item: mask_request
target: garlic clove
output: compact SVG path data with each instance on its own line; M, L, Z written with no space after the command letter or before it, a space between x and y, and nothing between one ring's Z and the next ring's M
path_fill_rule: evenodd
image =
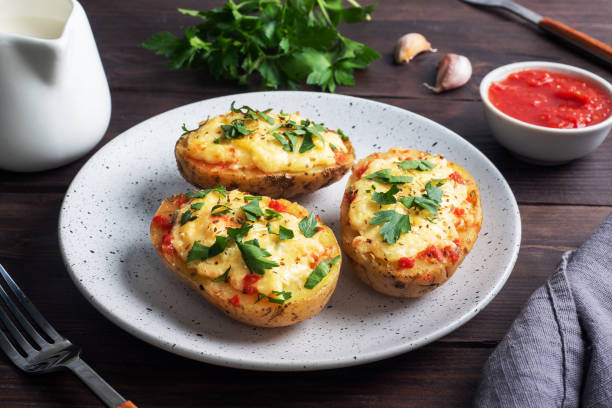
M469 80L472 74L472 66L468 58L464 56L451 53L444 56L438 63L438 70L436 78L436 85L434 86L424 83L424 86L437 93L458 88L466 84Z
M425 51L436 52L437 50L432 48L431 45L423 35L418 33L409 33L397 39L394 55L396 63L407 64L418 54Z

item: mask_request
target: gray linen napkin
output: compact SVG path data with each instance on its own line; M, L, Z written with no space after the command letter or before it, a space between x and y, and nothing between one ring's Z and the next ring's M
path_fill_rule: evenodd
M475 407L612 407L612 213L591 237L577 250L565 253L556 271L544 285L535 291L505 337L495 350L485 365L482 378L475 399Z

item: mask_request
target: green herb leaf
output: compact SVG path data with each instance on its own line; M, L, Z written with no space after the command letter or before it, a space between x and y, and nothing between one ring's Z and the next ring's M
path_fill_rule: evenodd
M315 146L314 142L313 142L311 134L305 134L303 140L299 150L299 153L304 153L314 148Z
M435 168L435 164L427 160L413 159L415 160L404 161L397 163L399 167L405 170L410 170L429 171Z
M397 185L393 184L389 190L383 193L377 192L373 192L372 200L381 205L387 205L396 203L395 194L399 192Z
M190 133L199 129L199 127L192 130L187 129L185 124L183 123L181 128L183 131L182 135L184 135L188 133Z
M264 218L267 220L270 220L278 218L282 218L282 215L276 211L268 208L265 209L265 214Z
M249 203L241 207L247 219L251 221L257 221L259 217L264 215L259 205L261 197L255 197L249 201Z
M430 199L426 197L415 197L414 200L414 204L428 211L433 215L436 216L438 215L437 208L441 205L437 202Z
M382 169L364 177L373 180L379 182L387 184L401 184L411 182L413 178L410 176L396 176L391 174L391 169Z
M209 189L192 192L189 192L185 194L186 198L190 199L195 198L204 198L210 193L214 191L219 193L220 194L224 197L226 197L226 190L224 186L220 185L219 186Z
M260 247L258 240L254 239L246 242L236 242L245 263L251 272L263 275L266 269L270 269L279 266L276 262L264 258L271 256L269 252L263 248Z
M426 184L425 188L426 192L426 198L430 198L429 199L434 201L439 204L442 199L443 191L437 187L443 185L442 181L435 180L431 180Z
M188 209L182 215L180 221L180 225L182 226L186 224L187 222L192 221L198 218L198 216L194 215L192 211Z
M196 211L200 211L204 204L203 202L200 202L198 203L191 204L190 208Z
M408 233L411 229L410 219L408 215L400 214L393 210L376 212L374 217L370 222L370 224L375 225L384 224L380 230L380 234L383 235L384 239L388 244L393 245L402 234Z
M273 303L282 304L283 304L292 297L292 293L287 291L273 291L273 294L280 297L276 298L275 298L268 296L267 296L269 301Z
M342 140L344 141L348 141L349 139L349 137L345 135L341 129L337 129L337 133L340 135Z
M279 240L286 240L294 238L294 233L292 230L281 225L279 225L279 232L277 233L273 232L271 228L271 224L269 222L267 225L267 229L270 234L278 235L279 236Z
M230 269L231 271L231 266L229 266L224 273L220 276L212 280L212 282L225 282L228 280Z
M227 228L227 230L228 236L235 240L237 242L241 242L242 240L248 233L252 227L252 224L247 224L249 223L244 222L241 226L240 228Z
M337 148L334 144L330 142L329 144L332 150L335 151L337 150Z
M305 237L309 238L315 235L317 231L318 227L316 217L315 219L315 214L311 212L308 216L302 219L298 224L299 229Z
M340 259L340 255L338 255L330 260L325 261L321 261L311 273L307 279L305 283L304 287L308 289L313 289L329 272L331 267L337 263Z
M215 216L228 213L231 211L231 207L225 204L218 204L214 206L213 206L211 210L211 215Z
M205 246L198 241L195 241L190 251L189 252L185 262L189 263L193 261L198 260L202 261L215 256L223 252L227 245L227 237L221 236L215 236L215 243L209 247Z
M372 61L381 57L378 53L365 45L342 36L337 29L341 22L354 23L371 20L370 14L376 6L360 7L355 0L349 0L350 6L344 7L341 0L288 0L266 1L238 0L227 2L220 7L204 11L179 9L180 13L199 19L201 23L187 28L182 36L177 37L167 32L157 34L142 44L145 48L170 58L167 69L207 67L213 77L237 80L241 84L248 84L250 78L259 77L263 87L296 88L303 81L333 92L338 85L354 85L353 70L364 68Z

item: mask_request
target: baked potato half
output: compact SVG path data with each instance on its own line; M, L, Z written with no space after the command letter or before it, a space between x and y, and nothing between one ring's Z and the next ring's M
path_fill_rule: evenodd
M325 306L334 291L341 266L341 252L333 232L314 215L298 204L283 199L275 200L268 197L253 197L237 190L229 191L220 186L212 189L177 195L164 200L154 216L150 227L151 239L155 249L167 267L214 305L230 317L253 326L270 327L291 325L314 316Z
M416 297L424 295L448 280L474 245L482 224L482 213L478 186L472 177L461 167L444 159L442 155L435 155L411 149L394 148L385 153L375 153L357 162L348 181L341 208L341 244L352 268L363 281L379 292L398 297Z
M188 182L200 188L210 188L217 185L223 185L230 189L237 189L255 194L289 198L300 194L312 192L337 181L351 168L355 159L353 148L349 140L340 130L336 132L303 118L297 113L288 114L254 110L246 106L235 108L233 102L229 113L210 118L193 131L186 130L175 145L175 154L179 171Z

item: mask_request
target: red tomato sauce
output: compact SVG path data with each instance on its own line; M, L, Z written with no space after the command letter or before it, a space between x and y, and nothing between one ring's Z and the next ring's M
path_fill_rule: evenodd
M612 114L612 101L605 90L592 82L563 74L540 70L525 70L510 74L506 79L491 84L488 91L489 100L499 110L512 117L527 123L554 128L581 128L602 122Z

